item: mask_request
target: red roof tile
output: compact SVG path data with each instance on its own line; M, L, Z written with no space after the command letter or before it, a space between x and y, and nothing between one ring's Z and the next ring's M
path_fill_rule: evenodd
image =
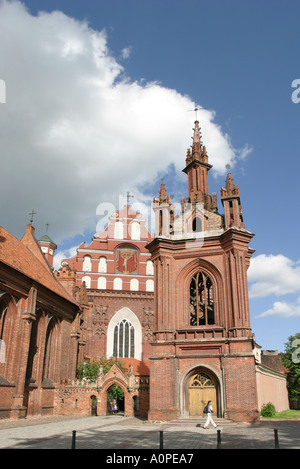
M56 279L53 274L50 267L45 258L34 236L34 228L29 224L21 241L16 238L6 230L0 226L0 261L25 275L58 295L71 302L77 304L60 283Z
M127 373L129 369L129 365L132 365L133 367L134 374L137 376L149 376L150 374L150 362L148 361L140 361L136 359L132 358L121 358L117 359L119 360L123 363L124 363L126 370Z

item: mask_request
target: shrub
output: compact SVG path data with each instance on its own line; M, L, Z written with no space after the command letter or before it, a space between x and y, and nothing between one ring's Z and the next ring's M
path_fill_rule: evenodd
M270 402L268 403L263 405L261 409L261 416L264 417L274 417L275 413L276 413L275 406Z
M97 378L97 374L99 370L100 366L103 366L103 373L106 374L115 363L118 364L122 371L125 371L125 367L122 362L116 358L107 358L103 356L90 361L82 361L78 363L77 370L77 376L79 380L85 378L92 381L96 381Z

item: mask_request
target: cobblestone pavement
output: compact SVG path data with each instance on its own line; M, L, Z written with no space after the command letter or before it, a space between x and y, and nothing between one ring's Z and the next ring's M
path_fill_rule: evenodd
M124 417L120 415L113 415L101 417L64 417L60 416L39 418L35 417L17 421L0 420L0 449L72 449L72 437L75 437L75 449L99 449L106 450L104 455L112 455L116 456L124 450L133 450L131 454L138 454L142 450L159 451L162 437L164 450L171 450L181 452L188 450L192 452L201 449L214 449L218 447L222 449L275 449L274 429L278 430L279 449L300 449L300 420L295 421L281 420L264 420L255 425L231 423L219 419L217 429L211 427L207 429L203 428L204 419L181 420L174 422L162 422L154 423L133 418Z

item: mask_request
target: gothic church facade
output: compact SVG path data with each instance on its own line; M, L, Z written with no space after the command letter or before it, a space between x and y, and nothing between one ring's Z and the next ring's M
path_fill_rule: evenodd
M277 388L285 398L278 405L281 411L288 406L284 371L278 368L270 372L258 359L250 323L247 271L253 250L249 246L253 234L245 228L239 190L228 173L221 195L224 214L219 214L216 194L209 194L208 173L211 168L206 149L202 144L199 124L196 120L192 148L187 151L184 171L187 176L187 196L181 198L181 213L177 213L163 183L153 202L155 221L155 235L150 233L142 216L128 204L112 214L104 231L95 234L89 246L82 242L73 258L63 260L60 270L53 272L53 258L57 245L46 235L36 240L31 224L20 242L1 227L0 236L0 418L53 414L105 415L109 412L108 397L110 388L115 384L124 392L124 416L138 415L156 421L202 416L205 403L211 399L217 417L252 422L258 419L260 407L265 400L275 402ZM96 381L78 380L76 374L77 364L105 356L123 361L124 369L115 364L106 374L100 366ZM3 355L3 343L7 349Z
M195 121L192 150L187 152L185 171L188 182L188 197L181 199L182 213L177 215L163 184L153 202L155 217L155 237L149 234L141 217L128 206L113 214L105 231L95 235L90 246L80 245L76 257L62 262L62 271L57 273L57 278L63 281L65 268L74 271L78 287L85 281L89 301L84 344L80 353L81 359L91 359L98 355L115 356L135 365L135 370L144 369L142 379L149 384L147 398L140 410L151 420L169 420L181 417L202 415L203 408L208 399L212 400L218 416L236 420L254 421L258 416L253 333L251 332L247 282L247 270L252 252L248 245L254 235L245 229L238 186L234 185L230 173L227 177L225 187L221 189L221 199L224 209L224 216L218 213L216 193L210 196L208 186L208 173L211 168L206 150L202 144L199 123Z
M218 416L236 420L255 421L258 417L257 394L253 349L254 341L250 323L247 278L247 271L253 250L248 246L254 234L245 229L242 213L238 186L234 185L230 173L227 177L225 187L221 189L221 199L224 209L224 215L218 214L216 193L210 196L208 186L208 173L211 168L205 148L202 144L198 120L194 130L192 151L188 150L184 171L188 178L188 197L182 200L182 212L177 216L163 186L158 197L153 201L159 235L148 245L155 272L155 330L152 344L153 350L150 362L150 419L173 419L179 416L201 415L206 401L211 400Z

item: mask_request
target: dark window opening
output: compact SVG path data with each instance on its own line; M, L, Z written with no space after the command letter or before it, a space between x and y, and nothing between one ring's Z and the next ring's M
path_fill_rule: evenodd
M192 279L190 285L190 325L193 326L209 325L214 324L215 320L214 315L214 303L213 288L212 283L209 277L202 272L198 272Z
M193 221L193 223L192 228L193 232L201 232L202 230L202 223L201 218L197 217L195 217Z

